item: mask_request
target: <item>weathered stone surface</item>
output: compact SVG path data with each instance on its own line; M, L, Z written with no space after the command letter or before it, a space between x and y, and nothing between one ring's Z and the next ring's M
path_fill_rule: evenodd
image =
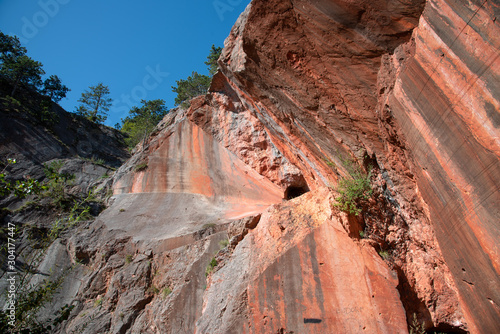
M166 333L406 333L414 313L428 331L494 333L500 324L499 297L498 217L500 171L498 129L500 98L498 4L493 2L362 0L254 0L239 18L225 44L209 94L192 100L189 110L177 109L165 117L153 134L115 174L111 206L92 224L82 227L66 244L71 257L84 263L72 317L60 327L61 332ZM355 165L371 170L372 197L363 203L363 214L357 217L332 209L335 193L324 186L335 186Z
M102 159L108 165L116 167L120 166L129 156L123 143L123 135L115 129L93 123L84 119L75 118L55 104L52 110L57 116L59 121L50 129L41 124L37 124L30 116L10 110L0 109L0 157L16 158L19 163L18 167L26 165L25 175L44 176L42 171L33 170L33 167L54 159L71 158L77 156L84 158Z
M396 273L391 271L370 245L351 239L338 219L334 217L330 205L331 199L327 189L320 189L315 194L309 193L284 204L273 206L263 213L257 228L253 230L238 244L231 257L211 278L211 283L204 297L204 312L197 324L198 333L229 333L234 332L257 333L359 333L365 331L371 333L406 333L406 317L396 288L398 281ZM239 280L232 279L237 272Z
M383 96L383 115L393 115L400 127L405 139L404 144L412 156L413 170L416 175L421 195L428 205L429 214L445 260L453 274L470 331L482 333L495 332L500 324L500 293L498 243L500 237L498 204L500 200L498 185L500 177L499 123L500 97L500 60L498 56L500 28L494 19L498 17L498 3L490 2L429 1L414 34L409 57L401 50L388 59L396 77L393 89Z

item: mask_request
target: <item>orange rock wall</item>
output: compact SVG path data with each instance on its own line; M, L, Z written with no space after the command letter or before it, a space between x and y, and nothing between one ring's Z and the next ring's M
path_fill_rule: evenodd
M140 193L186 193L203 195L215 202L222 202L233 206L233 214L239 211L244 212L253 212L250 208L268 205L282 201L283 192L274 184L247 166L232 153L220 145L218 141L190 121L184 119L172 125L148 143L148 147L143 154L142 163L148 166L144 169L139 171L132 169L117 180L114 186L115 194Z
M398 280L395 274L368 243L351 239L345 231L339 218L334 216L330 203L332 199L327 188L322 188L285 203L273 206L263 213L257 228L241 241L226 264L210 278L210 284L204 296L204 311L197 323L197 332L204 333L319 333L406 333L406 317L396 288ZM236 272L240 272L238 280L232 279Z
M498 4L474 2L465 5L459 1L324 1L254 1L240 18L227 40L220 62L223 78L217 77L211 89L213 93L237 97L263 125L272 142L292 164L299 168L311 189L326 184L333 184L347 172L342 160L355 158L366 163L376 163L380 169L382 200L390 202L397 217L391 224L394 231L405 229L405 237L394 238L396 262L403 272L414 295L407 312L417 312L420 320L437 329L464 328L477 332L491 331L499 322L498 281L499 191L498 112L499 108L498 43ZM365 216L365 224L377 220Z
M69 330L89 325L91 332L200 333L406 333L413 314L431 332L494 333L499 325L499 188L500 172L498 135L500 90L498 2L424 0L254 0L232 29L219 62L220 68L207 95L192 100L189 110L179 109L166 116L155 132L114 176L115 201L85 233L70 242L77 258L86 260L93 269L82 281L80 315L72 317ZM340 178L348 176L348 159L364 167L372 166L373 194L360 217L349 216L332 207L334 188ZM288 186L311 191L295 199L282 201ZM103 308L92 307L92 300L104 296ZM147 169L136 172L135 166L146 162ZM167 287L173 291L164 296L157 293ZM132 265L124 260L133 253ZM387 261L376 253L383 250Z
M387 112L392 113L399 123L414 164L413 170L417 176L420 191L429 208L431 219L445 259L455 279L471 330L483 333L495 332L500 327L500 258L499 254L500 226L500 194L499 190L500 174L500 52L500 26L496 20L500 8L498 2L428 1L418 27L414 33L414 56L402 65L393 55L392 62L398 73L393 92L385 98Z

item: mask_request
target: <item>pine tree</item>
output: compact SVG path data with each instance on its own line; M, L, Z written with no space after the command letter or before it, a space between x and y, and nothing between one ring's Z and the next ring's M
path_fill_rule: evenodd
M79 115L83 116L93 122L103 124L107 118L107 114L112 104L112 100L109 96L110 92L108 86L103 85L102 83L99 83L95 86L90 86L89 89L84 92L79 100L78 100L81 104L76 111Z
M63 98L66 97L66 93L71 90L64 85L63 85L60 79L57 75L51 75L49 78L44 81L44 87L42 93L47 96L53 101L57 103L59 101Z
M129 116L122 120L123 124L121 130L129 136L126 140L129 147L134 148L141 140L144 141L158 123L168 112L168 108L164 105L165 101L161 99L147 101L142 99L141 103L144 105L140 108L136 107L132 108L129 112Z
M0 75L12 83L13 88L10 95L13 97L18 87L22 85L37 91L42 84L42 80L41 76L46 73L42 68L43 65L39 62L34 60L26 55L26 48L22 47L18 38L7 35L0 32Z
M197 72L192 72L191 76L184 80L183 79L176 81L178 87L172 87L173 92L177 93L175 100L175 105L180 105L192 98L201 95L206 94L211 82L211 78L205 75L198 74Z
M207 60L204 64L208 66L210 76L214 76L218 69L218 64L217 62L219 58L222 51L222 47L215 47L215 45L212 45L209 56L208 55Z
M210 53L205 64L207 65L210 76L200 74L193 71L191 76L184 80L183 79L176 81L177 86L172 86L172 91L177 94L175 101L175 105L181 105L186 108L186 102L192 98L201 95L206 94L210 86L212 76L218 71L218 59L222 51L222 47L215 47L213 44Z

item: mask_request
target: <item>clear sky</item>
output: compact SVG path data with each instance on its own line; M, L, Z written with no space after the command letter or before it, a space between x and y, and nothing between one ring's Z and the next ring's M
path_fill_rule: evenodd
M65 85L72 90L58 103L68 111L74 111L82 92L90 86L102 82L109 87L114 102L105 124L112 126L126 116L131 106L140 104L141 99L164 99L168 108L173 108L175 95L171 90L176 80L188 78L192 71L208 74L204 63L212 45L221 46L240 13L244 11L250 0L197 0L185 1L151 0L0 0L0 30L6 34L18 36L32 58L42 63L47 76L54 74L59 76Z

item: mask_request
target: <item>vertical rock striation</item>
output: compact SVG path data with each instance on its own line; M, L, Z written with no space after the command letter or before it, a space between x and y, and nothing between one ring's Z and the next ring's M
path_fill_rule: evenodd
M193 99L188 110L179 109L167 115L151 136L114 176L114 202L94 223L67 241L72 258L85 264L73 314L61 327L67 332L170 333L406 333L414 314L428 331L494 333L500 324L499 203L500 158L499 141L500 77L498 3L494 1L418 0L254 0L239 18L227 40L208 94ZM337 181L348 176L353 165L371 171L372 194L359 217L345 214L333 206Z
M500 114L500 46L498 18L500 5L496 2L484 1L474 1L466 3L459 1L429 1L414 34L409 58L403 55L402 47L387 59L387 66L382 71L395 71L395 82L389 93L383 94L380 106L383 117L396 119L404 138L406 150L411 153L412 169L417 177L420 194L428 205L429 215L445 260L450 269L459 292L462 306L469 324L469 330L482 333L495 332L500 324L500 295L498 241L500 237L499 220L500 141L499 136Z

